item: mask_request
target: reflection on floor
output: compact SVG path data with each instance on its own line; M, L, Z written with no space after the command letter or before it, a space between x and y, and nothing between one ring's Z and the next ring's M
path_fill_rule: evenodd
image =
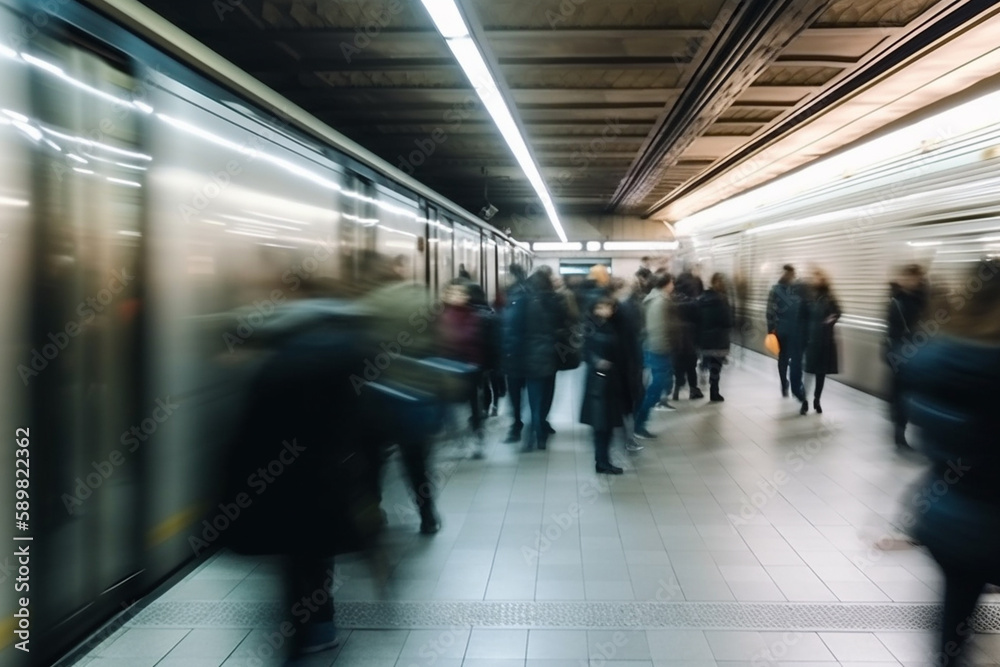
M416 667L723 666L821 663L827 665L931 665L936 661L930 645L941 581L932 560L900 539L901 502L922 470L919 463L898 458L889 442L884 403L836 383L827 383L823 415L799 416L796 402L780 397L772 361L746 352L724 369L723 404L681 399L675 412L655 412L649 428L660 435L634 455L615 444L614 459L627 470L621 478L595 475L589 429L578 424L582 371L561 374L552 421L557 431L547 451L522 454L502 442L509 420L504 411L491 421L487 460L468 459L461 436L442 443L436 457L444 529L433 538L417 535L417 522L393 461L384 504L391 521L381 568L360 557L338 558L334 582L341 647L310 659L312 666ZM236 667L281 664L268 641L282 614L275 561L222 554L214 557L132 619L77 664L92 667ZM978 635L972 657L977 664L1000 664L1000 634ZM982 627L1000 632L1000 606L993 595L983 598Z

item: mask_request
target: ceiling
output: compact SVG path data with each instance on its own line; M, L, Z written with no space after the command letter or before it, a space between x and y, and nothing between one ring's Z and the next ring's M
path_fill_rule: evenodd
M678 200L741 168L752 169L751 157L819 121L827 110L997 8L990 0L462 0L498 69L557 207L562 214L623 214L662 217ZM144 4L339 131L470 210L478 211L487 199L507 214L539 211L535 194L419 0L145 0Z

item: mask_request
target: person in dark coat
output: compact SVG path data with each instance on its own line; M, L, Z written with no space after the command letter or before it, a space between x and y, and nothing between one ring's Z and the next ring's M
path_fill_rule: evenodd
M721 273L715 273L711 278L709 289L704 292L699 299L701 329L700 330L700 346L702 353L702 363L709 371L710 401L717 402L725 401L719 390L721 370L729 353L730 345L730 335L733 319L724 278Z
M527 282L527 275L522 265L514 263L510 267L510 275L513 281L504 294L499 309L501 314L501 333L500 368L506 379L507 391L511 406L513 420L505 442L510 443L517 443L521 441L523 427L522 414L522 400L526 385L525 370L520 357L524 346L523 334L526 323L528 298L530 289Z
M623 425L623 416L628 409L626 397L629 393L626 358L628 353L617 329L612 321L617 303L612 297L602 297L594 301L590 315L590 326L585 345L585 353L587 374L580 420L594 429L595 465L596 473L620 475L624 471L611 463L609 449L614 429Z
M894 429L894 442L898 449L908 450L909 446L905 437L907 418L901 392L899 378L899 369L901 362L905 360L904 351L913 344L913 335L918 332L918 321L926 310L928 302L928 290L923 269L919 264L911 264L904 267L898 279L890 284L890 297L887 313L886 359L891 371L889 404L890 408L890 416Z
M642 301L645 297L638 280L631 285L622 284L616 292L618 304L613 318L625 349L625 371L629 392L625 397L627 405L626 415L636 415L645 394L643 378L643 362L642 336L644 322ZM635 419L631 423L631 433L626 423L625 448L629 451L635 452L643 449L634 438Z
M373 427L375 409L369 393L356 391L351 379L364 374L363 360L376 350L363 334L366 324L348 306L324 305L317 301L294 301L279 309L258 333L257 342L271 348L249 388L243 414L229 450L226 487L221 499L231 523L224 535L229 547L242 554L282 554L287 610L296 631L288 639L293 657L334 647L337 643L331 582L333 555L368 549L382 525L378 480L380 438ZM311 600L308 611L303 607L302 598Z
M787 263L779 280L770 290L767 305L766 316L768 332L776 335L779 345L778 366L782 395L788 397L790 387L793 396L803 404L804 409L808 410L808 405L803 384L802 368L803 340L805 333L803 299L803 286L796 281L795 268Z
M532 442L526 443L524 449L546 449L549 432L547 427L548 389L557 369L557 329L566 320L564 299L554 292L548 276L536 272L525 282L523 293L513 296L514 289L507 294L511 298L504 315L503 361L509 384L513 381L522 380L527 391L532 415ZM515 424L507 440L519 441L521 433L518 409ZM510 390L512 398L517 390L511 385Z
M686 381L689 387L689 396L691 400L703 398L703 393L698 386L699 382L697 371L697 353L700 313L697 300L697 284L693 275L688 273L678 276L673 296L675 317L671 324L672 341L671 345L675 379L673 390L673 400L679 400L679 393Z
M1000 385L1000 260L979 261L963 284L982 286L977 290L968 289L950 297L940 332L900 363L898 373L909 419L918 429L917 448L931 459L931 467L920 492L915 495L913 536L928 548L943 572L945 583L940 641L935 665L950 667L961 663L966 639L972 633L969 618L986 583L1000 583L1000 456L1000 412L997 408L996 390Z
M838 351L834 330L834 326L842 315L842 310L832 290L829 278L826 273L819 269L814 269L812 283L808 298L804 304L806 312L805 359L805 372L815 375L813 406L817 413L822 413L821 397L827 375L837 374L839 370ZM800 412L805 415L809 404L804 402Z

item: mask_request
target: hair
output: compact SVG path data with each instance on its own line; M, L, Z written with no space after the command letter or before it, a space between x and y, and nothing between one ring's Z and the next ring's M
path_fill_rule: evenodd
M829 275L826 271L817 267L812 270L817 275L818 279L816 285L813 286L814 290L819 294L832 295L832 287Z
M667 272L666 272L656 274L653 280L653 289L663 289L674 281L673 276Z
M782 268L782 274L778 282L784 284L790 282L795 272L794 266L790 264L785 264Z
M996 259L980 260L965 277L961 291L952 294L948 302L949 318L942 327L943 331L957 337L990 343L1000 343L1000 260Z
M535 289L547 291L554 289L551 274L539 269L530 274L532 275L527 279L529 284Z
M641 280L648 280L652 276L652 272L648 268L644 267L640 267L635 273L635 277Z
M512 263L509 268L509 273L519 282L526 280L527 276L525 268L520 264L516 263Z
M914 264L908 264L903 267L901 271L901 275L906 276L911 276L923 278L925 274L925 272L922 266L918 264L912 263Z
M471 279L471 275L466 268L464 263L459 265L458 276L465 279Z
M713 290L721 293L725 296L726 288L726 281L724 275L720 272L716 272L711 277L710 282L710 286Z
M603 295L598 298L594 299L590 307L590 312L595 312L598 306L603 305L610 305L613 309L618 307L617 301L611 296Z
M554 274L552 267L548 265L540 265L536 270L536 272L549 276L551 278Z

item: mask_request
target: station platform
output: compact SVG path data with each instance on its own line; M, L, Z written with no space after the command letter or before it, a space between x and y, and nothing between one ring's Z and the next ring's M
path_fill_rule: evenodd
M442 443L435 455L443 529L435 536L421 536L395 460L390 464L384 506L390 522L380 565L358 556L338 558L334 573L336 616L342 639L339 648L312 656L308 665L378 667L690 667L786 665L922 666L938 663L931 644L941 585L936 565L923 550L900 539L904 498L910 496L923 464L895 454L883 401L830 381L823 397L824 414L800 416L796 400L781 398L773 360L737 349L723 372L724 403L688 400L685 389L675 411L654 411L649 428L659 436L638 453L626 453L618 436L611 455L626 471L620 478L595 475L590 428L578 424L583 370L560 374L551 422L557 432L546 451L525 453L502 441L509 424L507 404L490 422L486 460L468 459L461 436ZM281 664L267 639L283 615L277 561L222 553L214 556L125 621L75 664L81 667L243 667ZM987 594L979 613L980 628L971 657L977 665L1000 665L1000 627L1000 597Z

